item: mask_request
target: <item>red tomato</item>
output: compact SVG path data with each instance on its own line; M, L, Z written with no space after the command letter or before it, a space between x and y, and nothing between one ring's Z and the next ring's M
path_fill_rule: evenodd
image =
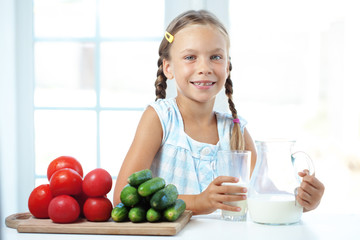
M84 214L87 220L92 221L106 221L110 218L112 209L112 204L110 200L108 198L104 197L91 197L86 200L83 209Z
M39 218L49 218L48 211L48 207L50 202L53 198L52 194L49 187L49 184L44 184L35 188L31 193L28 200L28 207L30 212L34 217Z
M83 191L87 196L92 197L98 197L106 195L111 189L112 187L112 178L110 174L105 170L100 168L98 168L89 172L84 178L82 186Z
M66 195L76 195L81 193L82 187L82 179L80 175L75 171L72 169L68 168L64 168L57 171L53 174L50 180L50 189L53 195L53 196Z
M49 216L52 220L53 222L58 223L69 223L74 222L78 219L80 212L80 208L78 203L73 197L66 195L61 195L54 198L53 198L49 205L48 210Z
M63 168L70 168L74 170L79 173L82 178L83 176L83 170L81 164L74 158L70 156L60 156L52 161L49 165L47 171L47 177L49 181L50 181L52 174L59 170Z

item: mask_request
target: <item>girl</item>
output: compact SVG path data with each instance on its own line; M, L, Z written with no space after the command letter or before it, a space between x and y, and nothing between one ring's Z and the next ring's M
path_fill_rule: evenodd
M214 15L205 10L185 12L173 20L168 27L159 48L159 54L157 78L155 83L156 91L156 102L152 103L144 112L139 124L132 144L128 152L118 175L114 191L113 205L118 205L121 190L127 183L128 176L137 171L150 168L155 176L159 176L165 179L166 183L171 183L177 186L181 198L186 202L186 207L195 214L207 214L219 209L234 211L241 211L238 207L222 204L226 201L237 201L245 199L246 195L227 195L227 193L246 192L246 188L235 186L222 186L222 182L238 182L237 178L222 176L213 179L211 164L219 150L248 150L252 152L251 167L252 173L256 162L256 150L252 139L245 126L246 122L238 115L232 100L233 86L230 76L231 66L229 54L230 43L228 34L225 28ZM314 209L320 201L324 186L313 176L306 175L303 179L303 183L298 192L298 201L308 210ZM232 115L213 111L216 96L224 87ZM166 99L166 80L176 80L177 92L176 98Z

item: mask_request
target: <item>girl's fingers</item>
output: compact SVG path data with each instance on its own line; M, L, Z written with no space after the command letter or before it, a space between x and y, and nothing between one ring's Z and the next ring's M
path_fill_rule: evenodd
M241 211L241 208L236 206L232 206L225 204L219 204L218 209L220 209L228 211L234 211L238 212Z
M316 208L319 204L325 189L323 184L316 178L312 175L313 176L306 175L303 179L303 180L298 190L298 194L297 199L300 205L301 205L305 208L304 209L308 211Z
M307 201L300 198L298 194L297 199L298 203L302 206L307 209L310 207L310 203Z
M303 172L299 172L299 176L303 177L302 183L301 183L300 187L306 192L313 197L315 196L315 197L319 196L321 198L322 194L323 195L325 187L324 186L315 176L315 174L311 175L308 175L308 170L304 170Z
M312 196L313 195L315 195L318 191L319 190L312 185L306 182L302 182L300 185L300 189Z
M298 191L298 198L300 198L302 200L310 203L312 198L312 195L305 191L303 190L305 189L299 188Z
M229 205L232 203L230 202L242 201L246 199L246 195L222 195L224 196L224 200L218 203L218 209L226 210L231 211L241 211L241 209L240 207Z
M323 184L316 178L313 176L307 176L303 178L303 182L301 183L300 188L305 192L311 196L310 203L315 203L320 201L324 192L325 188Z
M305 182L312 186L313 188L321 190L323 188L323 184L314 176L313 175L309 176L310 175L303 177L303 182Z
M220 176L216 178L213 181L214 184L220 186L222 183L227 182L235 183L238 182L239 179L235 177L227 176Z
M222 194L231 193L245 193L247 192L247 188L246 187L242 187L238 185L230 184L226 184L229 183L236 183L238 182L238 178L229 176L218 176L212 183L216 186L217 186L216 191L219 193L224 193Z
M239 186L233 185L223 185L219 187L220 193L229 194L236 194L243 193L241 194L247 193L247 189L248 188Z
M247 199L247 195L245 194L221 194L223 195L219 195L218 200L220 202L228 202L239 201L246 200Z

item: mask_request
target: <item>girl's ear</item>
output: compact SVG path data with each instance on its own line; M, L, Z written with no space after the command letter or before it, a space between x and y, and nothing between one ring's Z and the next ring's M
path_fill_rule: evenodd
M173 79L174 76L173 75L171 66L170 61L169 61L165 59L163 59L163 70L164 74L167 78L168 79L170 80Z

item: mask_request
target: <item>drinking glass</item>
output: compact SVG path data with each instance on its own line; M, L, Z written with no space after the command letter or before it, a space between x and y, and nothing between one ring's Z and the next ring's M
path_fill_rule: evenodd
M240 180L236 183L232 183L226 182L221 185L234 185L244 187L248 187L250 175L251 151L236 151L230 150L228 151L219 151L217 155L216 166L216 172L217 176L231 176L236 177ZM222 219L232 221L246 221L248 208L247 205L247 200L243 200L239 201L224 202L224 204L240 207L241 211L240 212L234 211L221 210ZM240 195L247 195L247 193L234 193Z

